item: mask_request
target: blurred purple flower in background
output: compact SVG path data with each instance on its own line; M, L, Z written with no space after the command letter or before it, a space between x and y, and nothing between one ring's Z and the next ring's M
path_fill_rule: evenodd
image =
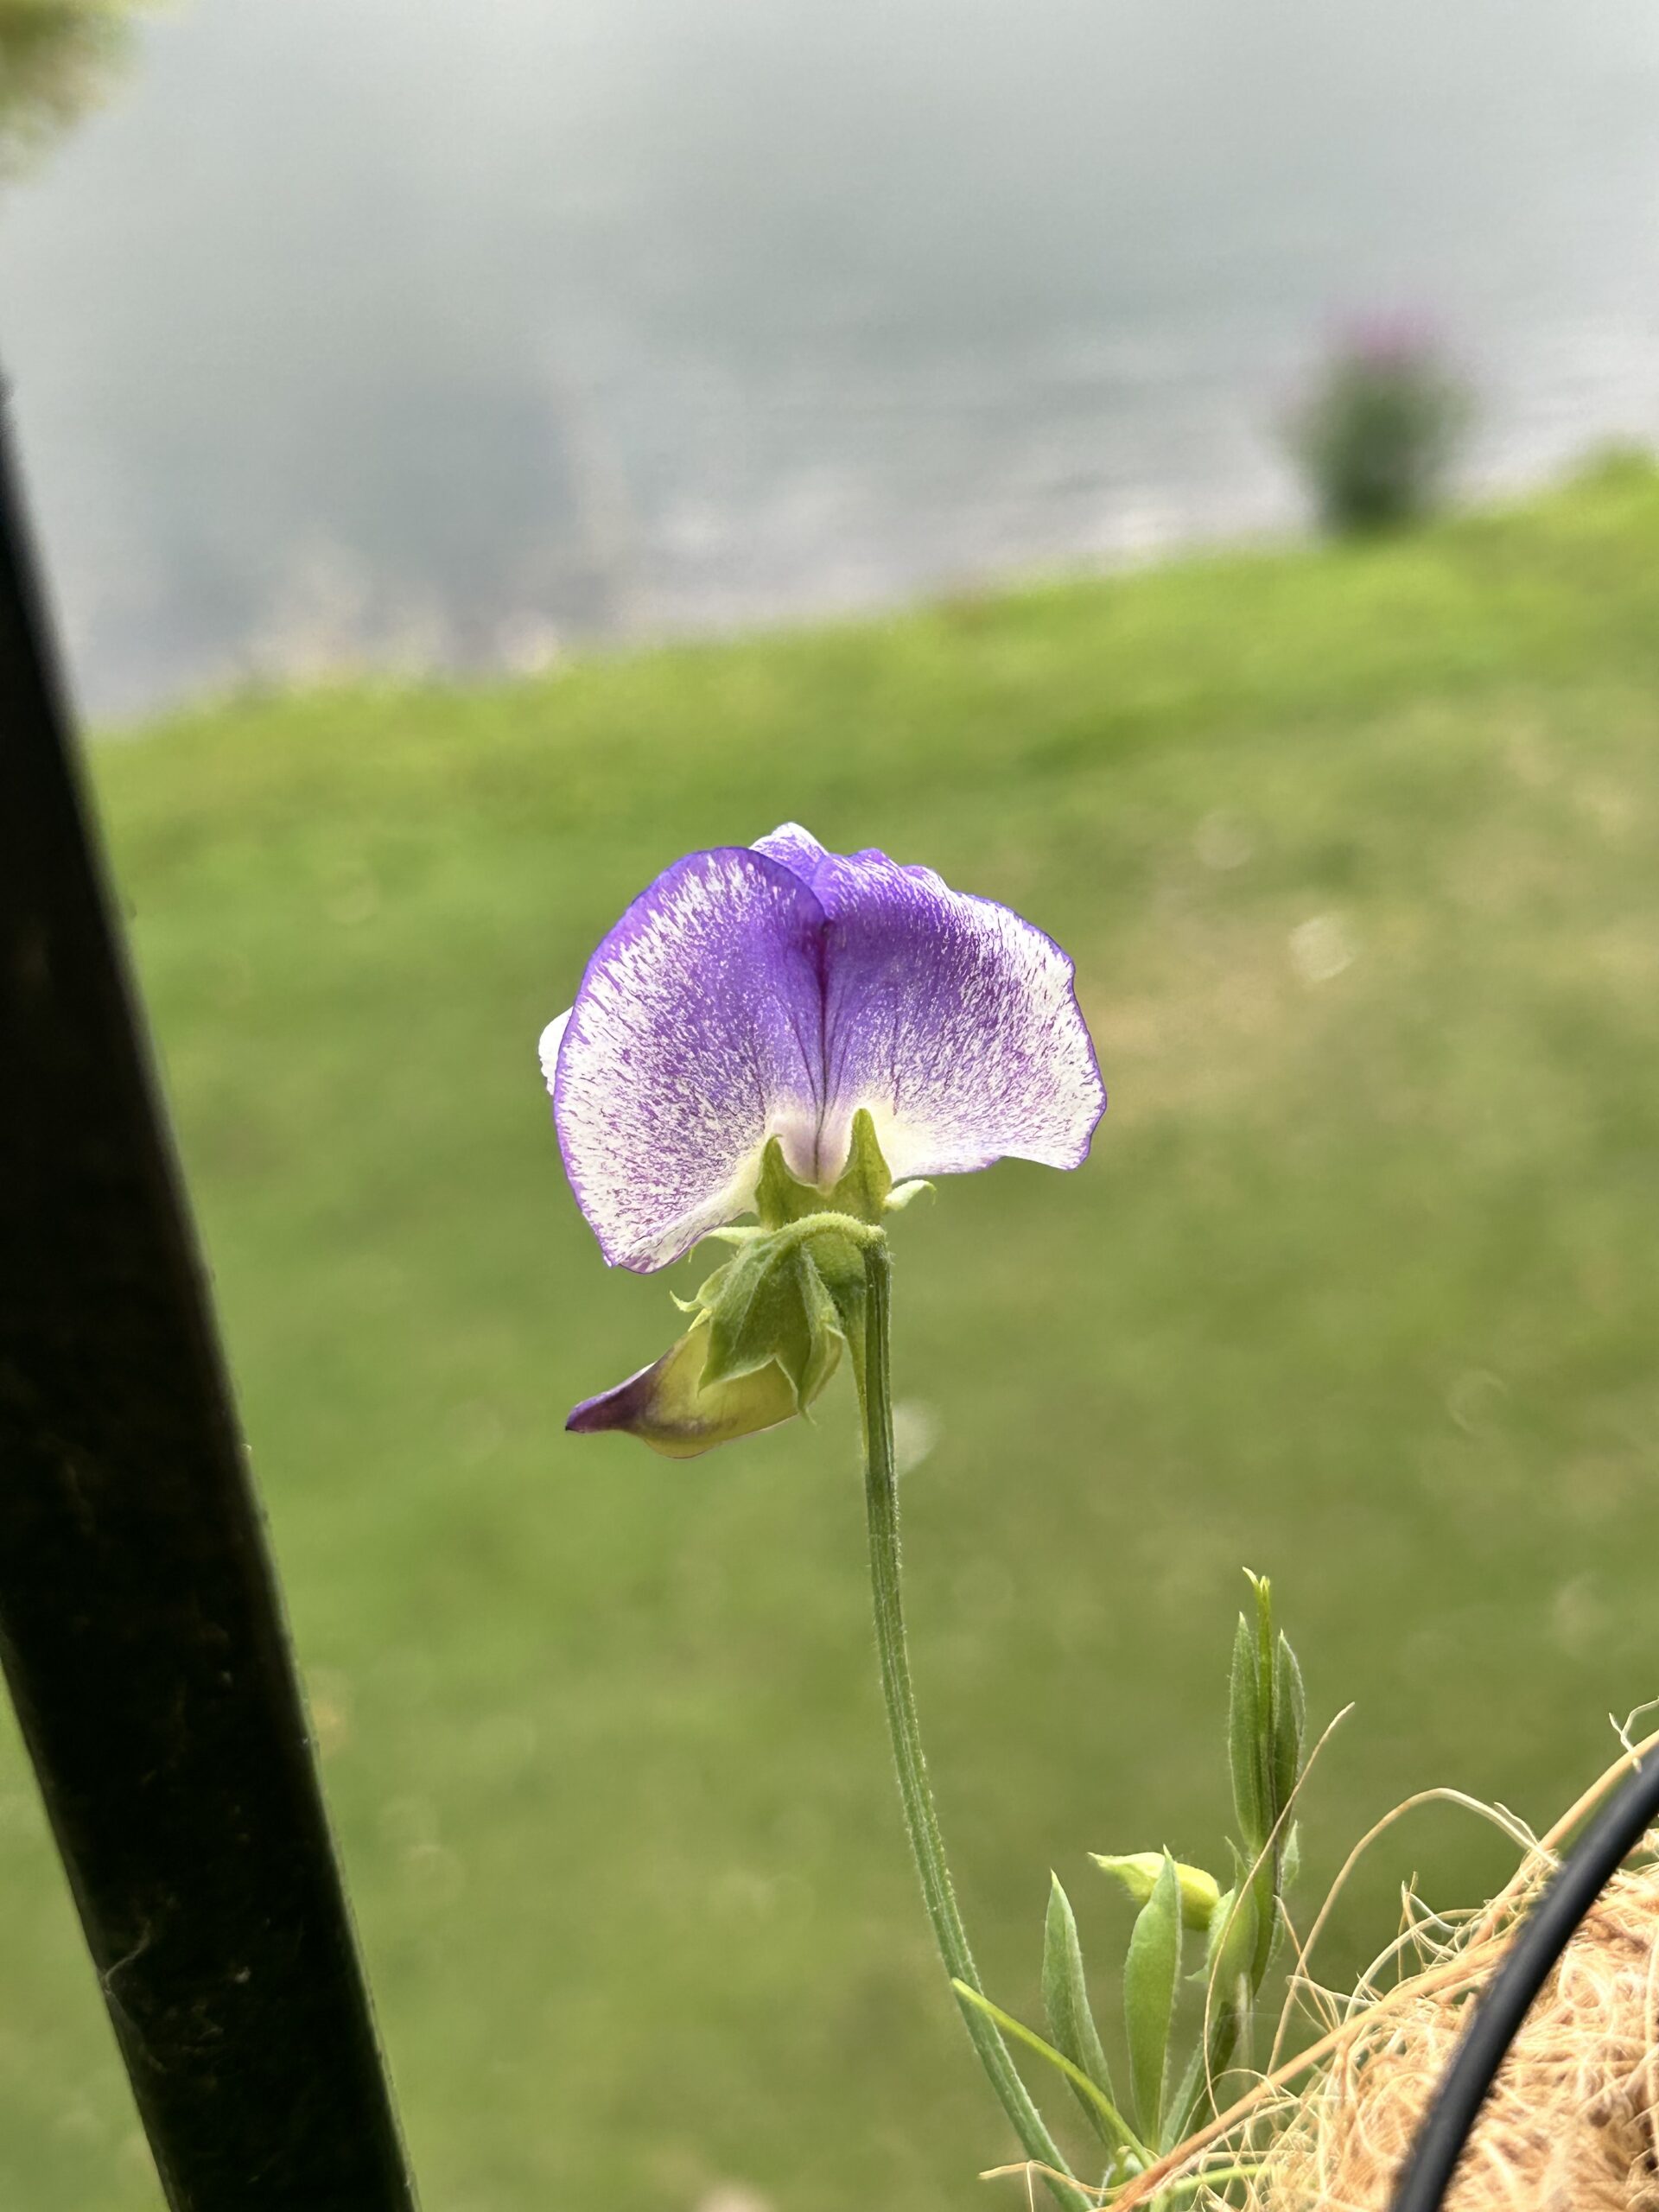
M1374 310L1349 318L1336 330L1331 351L1335 357L1380 370L1413 366L1426 359L1443 358L1446 351L1445 334L1435 319L1421 308L1395 308Z
M1334 534L1352 535L1403 526L1429 516L1442 501L1453 461L1473 412L1471 387L1457 368L1445 336L1431 317L1408 309L1357 316L1338 330L1316 387L1294 418L1290 441L1307 475L1322 524Z

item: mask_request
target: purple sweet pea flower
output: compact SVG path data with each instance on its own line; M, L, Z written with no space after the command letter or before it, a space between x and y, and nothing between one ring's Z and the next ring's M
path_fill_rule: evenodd
M608 1262L645 1273L662 1268L751 1208L767 1141L776 1135L791 1174L827 1192L847 1166L855 1114L866 1109L894 1181L980 1169L1007 1155L1072 1169L1084 1160L1106 1098L1066 955L1046 937L1002 905L952 891L929 868L899 865L877 850L832 855L799 826L787 823L752 848L716 848L677 861L632 903L590 959L574 1006L543 1031L539 1050L569 1179Z

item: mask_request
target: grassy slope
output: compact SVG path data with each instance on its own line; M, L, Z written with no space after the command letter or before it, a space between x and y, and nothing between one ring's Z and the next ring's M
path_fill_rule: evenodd
M328 1758L327 1776L429 2202L446 2212L671 2212L739 2181L790 2212L969 2205L1004 2140L933 1981L891 1798L870 1664L849 1409L688 1468L559 1432L567 1403L655 1353L674 1323L661 1283L607 1276L562 1187L531 1047L620 904L672 855L801 817L830 844L877 843L1027 910L1074 950L1115 1102L1093 1162L1071 1179L1014 1166L956 1184L899 1224L899 1389L938 1416L938 1447L906 1483L917 1659L944 1808L987 1967L1003 1998L1029 2010L1048 1866L1069 1878L1103 1977L1123 1924L1082 1862L1086 1847L1212 1849L1221 1820L1220 1696L1240 1564L1274 1570L1320 1714L1358 1697L1315 1791L1312 1872L1408 1787L1450 1779L1541 1818L1603 1758L1605 1711L1655 1693L1659 1162L1659 486L1626 475L1389 547L1195 561L1158 574L964 602L887 623L582 666L532 687L458 692L366 688L207 710L99 755L99 774ZM0 2201L47 2212L154 2205L15 1746L0 1770L8 1979L0 2016ZM1383 1940L1413 1866L1452 1897L1492 1873L1494 1847L1448 1815L1422 1820L1356 1893L1343 1941Z

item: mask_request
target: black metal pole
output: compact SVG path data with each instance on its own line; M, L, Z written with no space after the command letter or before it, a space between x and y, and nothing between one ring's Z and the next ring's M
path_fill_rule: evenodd
M411 2212L414 2202L327 1827L267 1548L223 1366L201 1267L82 791L26 540L0 406L0 1655L167 2197L175 2212Z
M1504 1959L1476 2003L1395 2186L1390 2212L1437 2212L1491 2084L1533 2002L1574 1931L1624 1861L1659 1818L1659 1756L1652 1756L1630 1776L1557 1870L1522 1923Z

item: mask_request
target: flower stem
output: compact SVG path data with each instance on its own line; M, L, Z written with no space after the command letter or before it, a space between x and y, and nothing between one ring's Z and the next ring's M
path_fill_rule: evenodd
M898 1501L893 1435L889 1348L891 1261L885 1238L876 1236L865 1245L866 1304L863 1353L855 1362L863 1423L867 1508L875 1628L880 1675L905 1821L919 1876L926 1910L947 1978L983 1995L953 1887L925 1764L908 1656L901 1593ZM961 2004L962 2017L988 2077L1029 2159L1070 2174L993 2021L976 2008ZM1052 2177L1049 2185L1063 2206L1083 2209L1090 2202L1079 2190Z

